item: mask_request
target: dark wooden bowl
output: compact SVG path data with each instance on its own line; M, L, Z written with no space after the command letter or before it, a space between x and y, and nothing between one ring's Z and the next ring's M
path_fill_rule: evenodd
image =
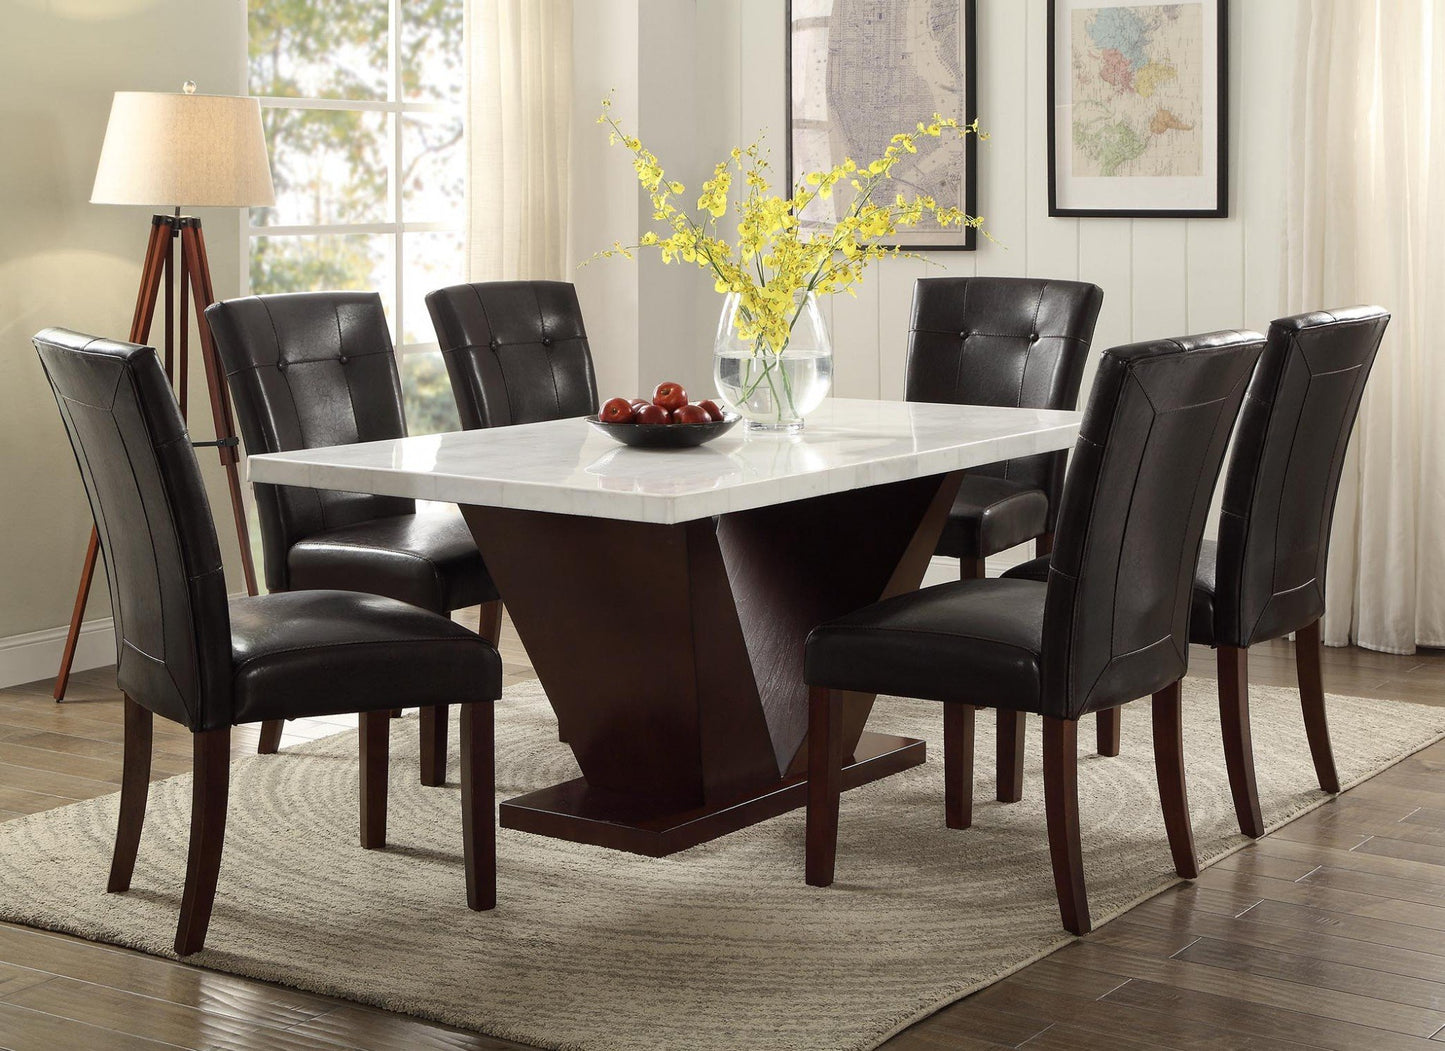
M698 447L727 432L741 419L739 414L724 411L724 420L690 424L661 424L605 423L592 416L585 417L591 425L617 442L634 448L670 449Z

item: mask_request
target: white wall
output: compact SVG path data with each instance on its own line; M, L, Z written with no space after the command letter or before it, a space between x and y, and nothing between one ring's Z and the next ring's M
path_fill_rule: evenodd
M0 176L0 501L0 666L54 670L60 649L57 628L68 621L91 520L78 472L53 400L29 339L40 328L55 325L121 338L128 333L149 228L150 209L91 205L88 200L113 92L123 89L175 91L189 77L210 93L236 93L244 88L244 0L2 0L0 49L0 140L5 146ZM234 296L239 285L236 211L202 209L217 296ZM241 589L222 473L215 454L201 455L233 592ZM196 363L190 399L197 438L211 438L203 371ZM97 573L89 616L109 617L109 598L103 575ZM103 631L80 663L86 665L114 643Z
M589 336L601 393L633 389L638 373L639 285L637 267L621 261L588 260L592 254L618 240L628 243L637 237L640 201L632 171L618 149L608 146L607 129L595 123L603 96L611 93L618 113L636 114L639 94L639 0L589 0L574 5L574 63L569 240L569 256L576 266L573 274Z
M901 397L912 284L920 275L1026 275L1093 281L1106 291L1095 347L1229 327L1263 327L1283 310L1282 274L1284 191L1294 28L1301 0L1233 0L1230 14L1231 218L1220 220L1057 219L1047 217L1045 113L1046 0L978 0L978 97L980 118L993 137L979 148L979 209L998 245L983 240L977 253L934 253L935 266L909 259L884 261L868 276L856 299L837 296L829 306L835 342L835 394L851 397ZM688 187L732 146L765 131L781 168L785 122L785 29L783 0L642 0L633 85L648 80L640 111L619 93L618 110ZM667 377L703 389L710 386L711 340L721 303L704 277L676 267L659 282L660 264L613 261L588 268L640 272L643 292L632 322L643 351L630 356L594 339L594 351L618 386L604 386L603 393L629 393ZM579 3L576 156L587 158L589 179L605 179L610 192L632 173L622 149L608 150L596 124L599 49L591 34L589 3ZM572 243L579 259L616 238L635 239L638 194L630 185L615 197L596 192L573 206L601 210L613 231L604 239L592 236L598 214L579 213ZM595 295L598 276L579 276L589 330L615 330L617 315L632 308Z

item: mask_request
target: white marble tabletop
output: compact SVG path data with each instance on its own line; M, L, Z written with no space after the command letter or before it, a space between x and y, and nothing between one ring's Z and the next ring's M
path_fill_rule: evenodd
M1036 453L1071 448L1082 416L1075 412L832 398L809 417L804 432L793 436L748 435L742 423L705 446L674 451L622 447L582 418L248 457L248 475L251 481L653 523L671 524L880 484L945 473Z

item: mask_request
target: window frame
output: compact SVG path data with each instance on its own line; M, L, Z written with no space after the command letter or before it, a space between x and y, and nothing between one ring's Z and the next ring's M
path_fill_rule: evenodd
M462 214L456 223L405 221L403 181L400 176L404 168L404 115L436 112L456 116L462 123L461 149L465 158L469 149L470 129L464 91L461 105L404 100L400 54L402 0L388 0L387 61L388 98L384 100L361 100L291 96L255 96L262 109L327 110L391 114L390 127L392 141L388 186L393 221L361 223L270 225L253 225L249 208L239 209L240 283L241 295L251 296L250 267L252 242L260 236L379 235L392 237L393 265L393 348L400 371L404 356L441 350L437 339L406 343L405 282L405 237L409 234L436 233L462 233L465 255L466 205L471 190L469 169L464 164L464 192ZM247 27L245 64L249 72L249 3L242 4Z

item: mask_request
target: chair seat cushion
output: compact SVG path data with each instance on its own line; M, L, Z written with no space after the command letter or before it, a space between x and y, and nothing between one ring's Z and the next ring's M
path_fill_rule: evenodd
M313 535L293 545L287 558L291 590L351 590L383 595L442 614L499 598L464 518L454 507L403 515L379 518Z
M805 679L811 685L870 693L882 693L1034 712L1041 711L1041 641L1046 585L1028 581L986 579L955 582L897 596L815 628L807 639Z
M1048 530L1048 499L1044 491L1024 483L983 475L965 474L937 548L938 554L968 559L984 558L1033 539Z
M1046 555L1032 559L1010 568L1001 574L1001 579L1028 580L1047 583L1048 579L1051 556Z
M1204 540L1201 546L1191 603L1189 635L1191 642L1212 646L1217 644L1214 631L1214 598L1217 556L1216 541ZM1048 580L1050 558L1046 556L1034 559L1009 569L1002 575L1002 579L1026 580L1044 582Z
M234 723L499 699L501 693L501 662L495 647L458 623L398 600L351 591L309 590L234 599L230 603L234 713Z

